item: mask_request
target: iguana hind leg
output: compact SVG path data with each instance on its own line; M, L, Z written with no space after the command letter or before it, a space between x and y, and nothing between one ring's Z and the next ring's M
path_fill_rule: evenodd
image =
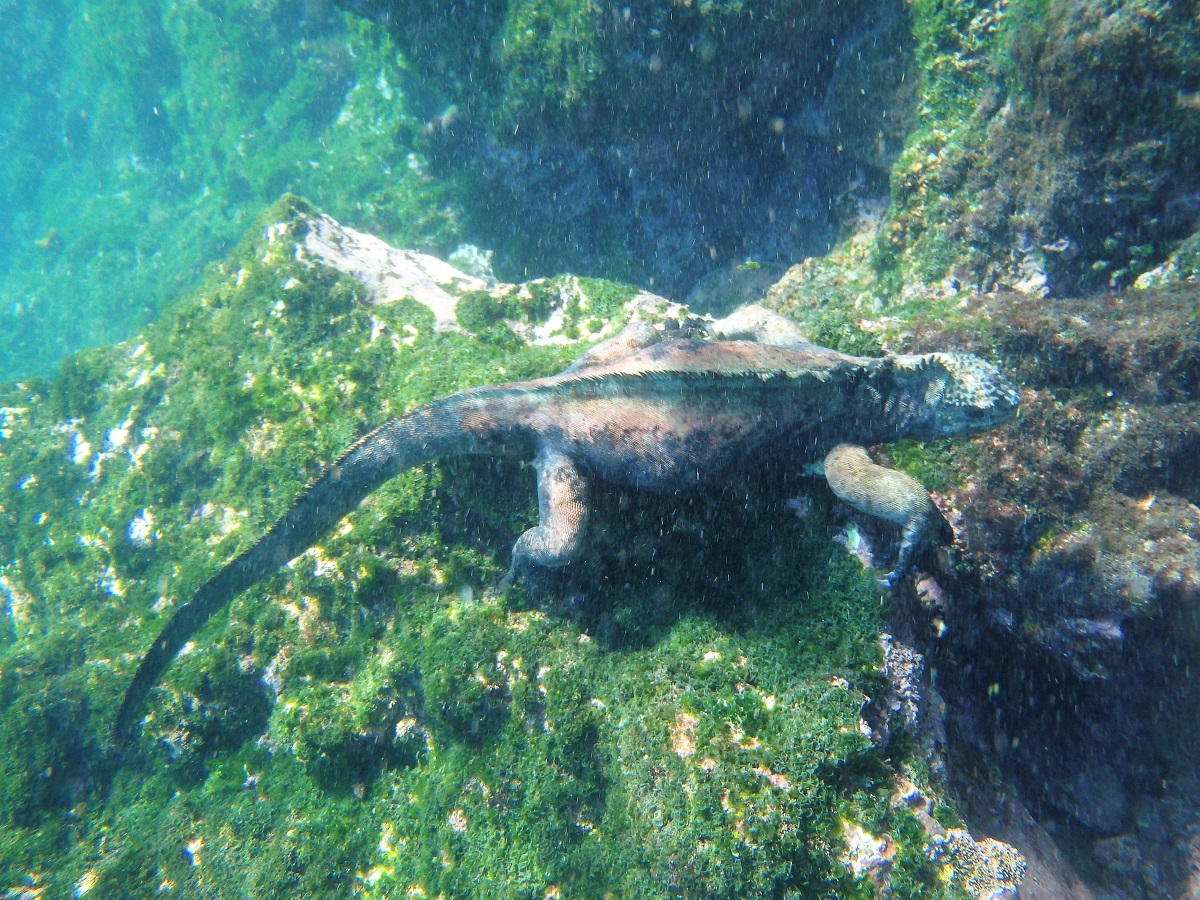
M882 585L892 587L909 571L915 552L935 541L949 536L949 527L922 484L905 473L879 465L872 461L864 448L849 444L838 444L826 455L821 467L829 486L838 497L860 511L901 526L902 534L893 570L880 580Z
M620 332L591 348L564 370L564 374L607 364L649 346L686 337L699 336L704 334L703 322L697 317L689 315L681 321L669 319L658 326L639 321L629 323Z
M641 349L663 341L663 334L650 323L637 322L626 325L620 332L597 345L579 357L563 373L574 372L608 363Z
M531 566L555 568L565 565L578 556L588 515L588 487L586 479L569 457L559 451L543 447L534 462L537 473L539 524L523 533L513 546L511 570L503 582L505 586Z

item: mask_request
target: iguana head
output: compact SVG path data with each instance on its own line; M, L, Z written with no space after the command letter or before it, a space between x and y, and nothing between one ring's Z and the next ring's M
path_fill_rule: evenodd
M910 389L921 396L912 396L914 417L906 424L909 436L925 439L949 436L993 428L1014 416L1020 401L1019 393L996 366L972 354L958 353L932 353L921 355L893 357L898 369L915 376Z

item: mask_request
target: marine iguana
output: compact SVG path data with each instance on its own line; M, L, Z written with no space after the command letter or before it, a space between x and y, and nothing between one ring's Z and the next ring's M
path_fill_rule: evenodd
M656 329L635 324L589 352L558 376L465 390L390 420L352 444L257 542L220 569L177 610L141 660L115 719L112 741L118 747L130 740L147 694L181 648L209 617L241 592L309 548L382 483L405 470L448 455L473 454L531 456L536 469L539 522L515 541L508 581L532 567L561 567L577 557L584 541L590 480L599 479L632 489L670 493L699 488L751 456L766 454L798 464L823 459L827 479L836 494L865 512L899 522L904 530L895 569L885 580L890 584L904 574L915 548L941 517L918 481L873 464L858 445L955 435L993 427L1014 415L1019 396L996 367L972 355L949 353L858 358L811 344L773 345L746 341L662 340Z

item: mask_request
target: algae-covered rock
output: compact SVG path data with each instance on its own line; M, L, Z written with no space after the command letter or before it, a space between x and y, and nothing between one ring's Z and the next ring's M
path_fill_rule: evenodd
M915 79L902 77L912 64L906 6L899 2L670 2L646 0L609 7L584 0L518 0L452 4L423 0L343 0L342 5L380 22L423 76L426 126L422 148L435 172L455 185L472 238L496 249L499 268L518 272L561 269L623 277L679 297L706 273L750 258L780 264L823 251L834 241L857 196L885 192L886 172L901 147Z
M860 263L858 278L872 281L875 302L968 289L1017 291L1034 299L1049 294L1065 297L1130 286L1141 275L1163 264L1195 228L1200 184L1197 47L1200 34L1194 14L1175 5L1062 1L998 4L917 0L910 4L916 98L912 115L906 115L905 145L890 167L889 207L871 241L871 255Z
M816 286L837 275L830 261L798 266L770 296L780 308L796 311L804 325L843 321L846 342L875 338L892 347L921 351L954 344L999 357L1023 385L1021 411L1013 423L969 444L889 447L890 458L932 487L956 534L954 556L934 564L918 588L927 617L915 641L938 671L938 686L951 711L952 779L986 782L978 773L993 767L1043 823L1059 828L1061 853L1099 884L1117 884L1131 896L1184 896L1196 817L1182 812L1195 797L1196 753L1189 737L1198 729L1192 675L1200 661L1200 493L1195 463L1200 447L1200 332L1195 313L1200 294L1189 284L1081 299L1031 301L1019 294L908 300L892 318L865 302L838 306L839 318L821 319ZM1034 856L1037 844L1013 816L996 834ZM967 803L968 822L980 811Z
M7 161L0 174L0 378L50 373L65 353L126 338L203 280L204 265L228 252L259 214L287 189L319 200L327 211L411 247L449 252L461 238L454 206L413 149L422 121L413 115L405 64L388 36L339 11L327 0L217 0L211 3L140 2L133 7L121 0L64 0L50 4L0 5L0 140Z
M694 285L714 303L723 299L722 273L745 262L783 268L849 240L862 210L875 209L880 223L852 280L880 305L940 291L1014 289L1032 297L1092 292L1189 272L1200 190L1196 19L1179 4L952 0L742 3L645 0L608 7L585 0L442 3L435 0L222 0L208 4L143 3L133 16L118 0L67 0L41 9L9 3L0 9L0 80L9 85L0 112L10 163L0 175L0 371L45 372L61 351L126 334L198 281L203 263L229 246L260 208L284 190L301 190L339 218L412 247L446 253L465 238L495 251L495 269L513 281L561 270L623 278L681 297Z
M862 218L859 230L827 256L798 263L769 291L764 305L796 320L807 335L820 342L858 352L931 350L953 344L1000 357L1024 385L1022 410L1012 425L951 448L892 446L887 455L930 487L956 530L956 555L917 585L931 630L915 644L932 658L953 717L951 780L979 782L990 764L1044 824L1054 823L1072 836L1059 845L1018 823L1028 812L1005 813L1011 825L997 834L1056 869L1058 853L1098 879L1146 897L1184 891L1194 823L1179 825L1197 759L1184 737L1198 728L1189 684L1200 658L1198 493L1196 481L1197 363L1200 353L1189 237L1166 264L1142 277L1134 291L1085 299L1034 299L1024 293L970 294L959 281L919 290L889 280L879 267L879 239L888 233L887 215ZM1119 859L1107 855L1114 841L1123 849ZM1068 871L1063 884L1082 882Z
M235 601L190 643L152 694L136 746L120 757L105 746L117 705L144 649L195 586L262 532L327 461L374 422L460 388L554 372L631 316L672 328L689 322L685 308L623 286L574 276L491 287L432 258L387 248L287 197L268 212L236 251L211 269L205 287L133 341L70 357L57 377L10 386L3 394L0 665L0 883L46 895L327 896L874 896L877 875L893 896L960 896L930 855L930 835L910 808L889 799L901 768L927 783L926 739L902 740L908 725L891 715L879 639L885 606L872 578L836 541L828 496L786 468L683 501L596 489L595 534L582 560L559 579L498 592L512 542L536 515L532 475L513 462L461 458L403 474L386 485L309 551ZM887 873L857 876L846 863L845 820L889 841L895 855ZM362 278L367 250L388 278Z

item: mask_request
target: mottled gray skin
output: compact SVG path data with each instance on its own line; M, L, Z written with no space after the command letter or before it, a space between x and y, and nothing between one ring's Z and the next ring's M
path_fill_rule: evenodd
M184 644L211 615L238 594L315 543L377 487L403 470L446 456L464 454L513 455L534 459L538 477L539 525L522 534L514 546L509 580L532 566L560 567L578 556L586 531L589 480L599 479L634 490L680 493L706 486L736 462L761 453L799 464L821 460L838 444L874 444L906 438L929 439L990 428L1013 416L1019 397L995 367L973 356L953 354L856 358L810 344L775 346L745 341L660 340L657 330L633 325L556 376L463 391L389 421L353 444L258 542L223 567L178 610L145 655L127 691L114 726L114 744L129 740L148 692ZM923 503L907 503L920 516L937 515L922 487ZM924 521L904 524L914 535L927 531Z

